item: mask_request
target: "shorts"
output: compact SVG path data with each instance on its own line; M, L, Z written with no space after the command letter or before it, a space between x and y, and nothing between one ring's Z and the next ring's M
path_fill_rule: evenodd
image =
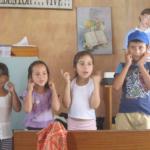
M12 138L8 138L10 139L0 139L0 150L12 150Z
M67 122L68 124L68 130L97 130L96 123L95 119L93 119L85 120L87 119L83 120L76 119L69 117L68 118Z
M115 119L116 127L117 130L139 130L150 129L150 115L145 114L143 113L135 112L133 113L119 113L117 114Z

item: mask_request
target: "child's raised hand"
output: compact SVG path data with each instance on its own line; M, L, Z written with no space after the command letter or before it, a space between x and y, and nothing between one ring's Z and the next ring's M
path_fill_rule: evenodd
M33 79L29 79L28 82L28 91L33 91L33 90L35 83L31 80Z
M61 68L61 75L62 75L66 82L70 81L71 77L70 78L70 73L68 72L64 72Z
M146 63L147 57L150 57L150 53L146 52L137 63L139 65L137 66L144 65L145 61Z
M9 82L7 83L8 91L12 93L12 91L13 93L15 89L13 83Z
M49 88L53 90L55 87L55 86L54 82L50 81L48 82Z
M94 82L99 83L100 83L101 79L101 72L100 71L96 71L96 72L92 77L94 81Z
M127 54L126 52L125 57L126 64L131 65L132 63L132 59L133 61L132 55L128 53Z

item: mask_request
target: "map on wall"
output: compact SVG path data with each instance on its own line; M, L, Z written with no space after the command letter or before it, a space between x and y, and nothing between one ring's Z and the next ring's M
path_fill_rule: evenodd
M94 54L112 54L112 37L111 18L111 8L109 7L80 7L78 8L77 9L77 23L78 41L78 50L81 51L86 51L84 50L90 51Z

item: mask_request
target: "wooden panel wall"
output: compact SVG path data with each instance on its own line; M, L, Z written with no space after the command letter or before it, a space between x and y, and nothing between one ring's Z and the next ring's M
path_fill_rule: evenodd
M64 84L60 75L60 69L64 69L66 71L70 71L73 75L72 63L72 59L77 49L77 42L76 19L76 8L82 6L95 6L99 7L104 6L110 6L112 9L112 22L113 44L113 55L101 55L95 56L96 61L95 65L95 69L101 69L102 72L107 71L114 71L115 68L120 59L123 59L122 45L125 33L128 29L137 25L138 21L138 17L141 10L146 7L150 7L150 3L149 0L87 0L73 0L73 10L63 10L41 9L11 9L0 8L0 16L1 20L0 31L1 34L0 39L0 43L5 44L11 44L15 43L21 39L22 37L27 36L30 44L35 44L39 49L39 54L40 58L46 62L50 68L52 77L56 84L59 93L62 95L63 88ZM103 115L104 113L103 101L101 107L98 111L98 116L99 114ZM113 106L115 113L117 106L117 101L114 101Z

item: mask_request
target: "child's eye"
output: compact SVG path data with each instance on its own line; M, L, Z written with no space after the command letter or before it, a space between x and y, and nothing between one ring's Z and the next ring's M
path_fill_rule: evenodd
M145 47L141 46L139 48L140 50L144 48Z
M81 63L79 64L83 66L84 64L85 63Z
M88 63L89 66L93 65L91 64L93 63Z
M84 65L84 62L79 62L81 61L77 62L81 65Z
M34 75L39 76L41 74L36 74Z
M46 71L44 74L43 72L43 75L47 75Z

